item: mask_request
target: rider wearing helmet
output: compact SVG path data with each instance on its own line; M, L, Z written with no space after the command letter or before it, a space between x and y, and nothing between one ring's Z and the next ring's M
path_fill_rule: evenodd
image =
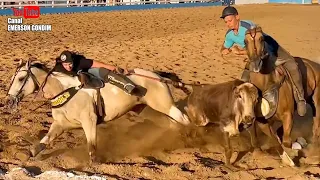
M269 56L273 56L276 60L275 61L275 65L278 66L282 64L287 70L292 84L294 88L295 99L297 103L298 114L301 116L304 116L306 112L306 101L304 97L304 91L301 78L301 73L296 62L294 58L270 36L264 33L264 38L267 45L267 49ZM224 42L221 48L221 54L225 55L232 51L238 55L246 55L245 45L244 41L246 31L251 28L256 26L253 22L246 20L241 20L239 15L237 9L231 6L226 6L222 12L221 18L224 20L229 30L226 33ZM248 81L249 77L249 62L245 68L241 78L245 81Z
M65 50L60 55L56 60L55 70L74 76L80 73L81 71L90 73L99 78L105 82L108 82L115 85L123 90L128 94L132 94L136 87L136 86L130 79L125 76L128 72L121 68L106 64L90 59L85 58L84 56L77 53Z

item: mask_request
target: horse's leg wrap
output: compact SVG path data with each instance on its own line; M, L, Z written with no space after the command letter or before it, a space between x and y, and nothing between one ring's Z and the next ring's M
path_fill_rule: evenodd
M291 60L283 64L288 73L287 73L291 82L291 83L293 86L295 99L297 103L298 114L301 116L304 116L306 112L306 101L304 97L304 91L302 82L301 73L296 62Z
M128 94L132 94L136 87L136 85L128 78L124 75L117 74L107 69L101 68L100 71L100 76L103 77L104 81L114 85L120 88L126 92Z

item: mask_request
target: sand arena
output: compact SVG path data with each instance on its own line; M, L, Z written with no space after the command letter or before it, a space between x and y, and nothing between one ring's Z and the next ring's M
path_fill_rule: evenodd
M202 146L197 140L186 139L167 129L169 119L147 108L141 115L148 120L140 118L130 119L128 115L107 124L98 125L98 150L100 155L107 163L89 167L85 136L82 129L71 131L63 134L51 144L41 157L28 159L23 153L29 146L30 142L39 141L49 129L53 119L46 114L51 110L46 105L36 111L30 111L45 100L38 97L32 104L32 96L22 101L19 114L8 114L4 106L4 99L11 77L14 72L14 59L34 57L43 62L53 65L54 59L64 49L76 50L83 53L88 57L104 62L130 68L136 67L169 71L175 71L185 82L216 83L240 77L241 71L244 66L246 57L226 56L222 58L218 53L227 28L219 17L223 7L207 7L203 8L191 8L90 13L55 15L41 15L39 19L28 19L23 23L44 24L52 24L52 32L7 32L7 17L0 17L0 47L0 86L0 114L0 168L8 170L22 165L35 174L50 170L72 171L78 174L99 174L112 179L248 179L284 178L289 179L315 179L320 177L320 165L315 165L296 168L284 167L275 152L271 151L265 156L254 157L250 151L242 156L238 162L248 165L249 170L231 172L222 165L223 155L219 143L219 136L211 133L204 137L208 144ZM314 59L320 56L319 40L320 34L320 6L302 5L246 5L237 7L243 19L250 19L262 26L265 32L271 35L293 55ZM311 130L311 115L306 118L296 118L292 135L293 139L298 136L309 137ZM172 89L176 102L181 101L185 96L180 90ZM244 134L241 150L246 151L249 147L249 142ZM27 179L27 177L17 174L17 179ZM265 136L261 135L261 141L265 140ZM207 148L210 152L203 150Z

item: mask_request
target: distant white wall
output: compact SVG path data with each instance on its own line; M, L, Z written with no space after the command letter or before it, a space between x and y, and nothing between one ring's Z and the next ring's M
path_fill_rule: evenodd
M268 0L235 0L235 4L260 4L267 3L270 1Z

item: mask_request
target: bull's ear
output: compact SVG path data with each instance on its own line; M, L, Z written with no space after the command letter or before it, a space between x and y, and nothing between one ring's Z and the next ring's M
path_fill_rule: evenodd
M233 90L234 96L236 98L240 98L241 97L240 94L240 87L239 86L235 86Z

